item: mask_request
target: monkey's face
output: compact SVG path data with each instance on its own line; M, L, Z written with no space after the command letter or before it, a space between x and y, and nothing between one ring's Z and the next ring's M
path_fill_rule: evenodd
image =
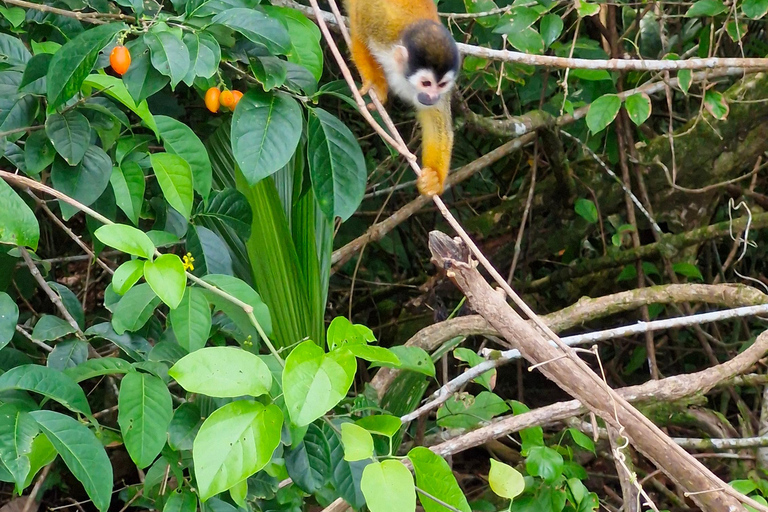
M442 99L445 94L450 92L455 82L455 72L449 71L441 76L437 76L434 70L426 68L421 68L406 78L413 89L413 95L416 101L414 102L427 107L435 105Z

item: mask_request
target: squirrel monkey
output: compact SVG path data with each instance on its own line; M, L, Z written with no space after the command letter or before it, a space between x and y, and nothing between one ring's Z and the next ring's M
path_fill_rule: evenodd
M373 89L382 102L386 101L389 90L416 108L418 121L422 128L422 173L417 182L419 191L426 195L442 194L449 169L453 142L453 131L450 107L450 92L459 73L460 58L456 43L450 33L439 21L437 9L433 0L344 0L351 26L351 55L362 77L361 95Z

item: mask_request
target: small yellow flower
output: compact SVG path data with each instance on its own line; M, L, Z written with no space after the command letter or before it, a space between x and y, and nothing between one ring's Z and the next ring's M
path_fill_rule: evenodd
M188 252L187 254L183 256L183 266L186 271L193 271L194 267L193 262L196 260L192 257L191 253Z

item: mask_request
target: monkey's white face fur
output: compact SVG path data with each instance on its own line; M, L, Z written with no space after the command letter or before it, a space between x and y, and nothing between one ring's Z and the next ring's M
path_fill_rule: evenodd
M455 82L455 73L450 71L441 77L437 77L432 69L426 68L418 69L409 76L405 75L408 58L408 50L401 45L387 47L374 47L370 48L373 54L384 70L388 84L392 92L418 109L431 107L439 103L442 98L450 92Z

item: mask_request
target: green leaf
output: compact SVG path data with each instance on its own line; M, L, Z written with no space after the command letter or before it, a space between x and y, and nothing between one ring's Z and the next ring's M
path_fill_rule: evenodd
M575 212L581 217L588 222L592 224L597 223L599 219L596 205L590 200L582 198L578 198L575 203L574 208Z
M207 283L211 284L253 307L253 315L269 337L272 331L272 323L269 310L259 294L243 281L234 277L226 275L207 275L202 279ZM260 337L258 332L252 324L248 316L241 307L215 293L205 290L206 296L215 309L224 312L246 336L252 336L255 340Z
M19 315L19 310L17 305L6 292L0 292L0 350L9 343L14 335Z
M27 412L18 409L14 403L0 404L0 468L5 467L13 477L17 492L21 492L24 488L24 484L30 471L31 467L28 455L32 450L33 439L39 432L37 424Z
M167 305L172 309L176 308L182 300L186 286L186 273L181 259L176 254L163 254L152 261L148 260L144 262L144 278L158 297Z
M677 72L678 84L682 92L687 95L692 81L692 70L681 70Z
M361 488L366 500L366 504L371 512L405 512L416 511L416 493L412 475L408 469L400 462L396 460L387 460L370 464L364 469L361 482Z
M116 269L112 279L112 289L119 295L124 295L143 276L144 270L144 262L141 260L128 260L122 264Z
M522 474L514 468L504 463L498 461L494 459L490 459L491 467L488 478L489 484L494 493L503 498L509 499L513 499L520 495L525 490L525 481Z
M147 340L139 336L125 333L118 335L114 330L110 322L104 322L91 326L85 333L86 335L93 336L111 341L119 348L130 358L135 361L143 361L147 359L147 354L151 351L152 347ZM114 311L118 303L113 303L111 307ZM138 285L144 286L148 289L148 285ZM158 304L160 299L157 299Z
M38 223L33 212L17 194L4 180L0 179L0 243L29 247L36 251L40 236Z
M176 409L168 429L168 443L171 448L177 451L186 450L192 450L193 446L193 442L202 423L201 413L198 406L194 403L190 402L185 402Z
M43 315L37 323L36 323L31 336L38 341L50 341L55 340L67 335L75 332L75 330L69 323L62 319L53 315Z
M368 343L376 341L376 337L368 327L360 324L352 324L346 317L338 316L332 320L327 330L327 343L330 351L340 346L346 346L350 349L349 345L365 345Z
M78 382L99 376L117 374L124 374L133 371L133 367L125 360L113 357L103 357L101 358L88 360L74 367L68 368L64 370L64 374L71 378L76 382Z
M71 110L63 114L52 114L46 119L45 126L45 131L58 154L62 156L71 167L81 162L90 144L90 124L85 116L76 110Z
M295 348L287 358L282 378L285 402L292 422L298 426L307 425L322 416L340 402L346 395L352 384L356 369L355 357L345 348L335 350L327 354L312 341L306 341Z
M94 27L83 32L62 46L55 54L51 61L46 79L48 104L48 109L54 109L63 104L77 93L96 62L100 50L106 46L114 37L117 33L128 28L122 23L111 23Z
M692 5L688 10L684 16L688 18L706 16L715 16L723 13L728 10L727 6L720 0L699 0Z
M372 362L391 367L400 368L400 361L398 357L387 348L361 344L352 344L345 347L356 357Z
M729 106L727 101L723 94L714 90L707 90L704 99L704 106L711 115L716 119L721 121L726 119L729 113Z
M595 453L595 446L593 440L580 431L574 428L568 428L567 430L577 445L584 449Z
M257 397L268 393L272 384L272 375L266 363L258 356L239 348L229 347L209 347L198 350L187 355L177 362L169 371L169 375L175 379L186 391L219 398L235 397L247 395Z
M625 107L630 118L634 124L638 126L642 124L650 117L652 105L650 98L646 93L637 93L630 96L625 99Z
M100 147L91 145L87 149L85 155L81 162L72 168L60 159L55 160L51 172L51 179L56 189L77 200L87 206L96 202L106 189L110 180L112 165L110 157ZM76 208L60 201L60 206L65 220L71 217L78 212Z
M391 347L389 350L396 355L400 362L400 366L393 366L404 370L408 370L430 376L434 377L436 374L435 366L429 354L419 347L415 347L400 345ZM380 365L390 367L390 365L384 364Z
M521 28L519 31L513 31L507 34L507 39L512 46L520 51L532 54L542 54L545 49L545 42L541 35L532 27Z
M344 448L344 460L352 462L371 458L374 453L374 447L373 438L367 430L353 423L342 423L341 428L342 441Z
M163 508L163 512L195 512L197 509L197 498L195 494L184 488L180 489L177 489L171 493Z
M562 455L553 449L545 446L535 446L530 449L526 461L526 470L530 475L542 477L546 482L550 483L555 481L562 474L564 463Z
M245 241L250 237L252 217L252 211L245 196L237 190L232 188L227 188L220 191L213 191L207 207L199 205L194 216L195 219L201 218L214 220L222 223L233 230Z
M194 269L193 274L200 276L207 274L221 274L232 275L234 274L231 255L229 249L222 239L214 232L204 227L190 224L187 233L186 245L187 249L194 257Z
M288 31L280 22L257 10L244 8L234 8L222 11L210 21L215 24L220 24L238 32L254 43L264 46L271 54L287 54L290 50L290 37Z
M83 84L95 88L101 91L106 95L115 99L135 113L145 124L150 129L157 135L158 131L153 117L149 110L146 101L142 101L137 104L133 99L127 89L123 81L118 78L111 76L98 74L88 75Z
M468 363L470 367L474 367L484 362L485 360L472 350L467 348L459 347L454 350L454 357L459 360ZM495 369L491 369L473 380L473 381L481 385L490 391L494 390L497 373Z
M52 411L42 410L30 413L48 439L62 458L73 475L82 483L84 488L98 510L105 512L109 507L111 499L113 474L111 464L101 443L87 427L71 417Z
M170 117L164 116L154 116L165 148L168 153L181 156L189 165L193 179L194 190L207 202L211 188L212 172L210 160L206 149L196 134L186 125Z
M151 61L154 68L162 74L169 77L172 89L175 89L176 85L183 80L187 73L190 63L189 51L181 39L174 34L174 32L167 30L156 30L148 32L144 36L144 40L151 52Z
M53 350L48 355L46 365L51 368L60 371L77 366L87 360L88 356L88 351L89 345L84 341L77 339L57 343Z
M146 234L142 231L138 229L127 225L119 224L101 226L94 232L94 236L105 245L109 246L129 254L149 259L153 257L155 246Z
M125 161L119 166L113 167L110 178L110 182L114 191L116 203L134 225L138 225L145 189L145 176L143 171L137 162L131 161Z
M169 318L178 343L190 353L194 352L204 347L209 337L212 321L210 305L204 293L196 287L188 287L178 307L170 312Z
M40 173L53 163L56 153L50 140L44 130L38 130L31 133L27 138L24 150L25 162L28 173L35 175Z
M742 10L745 16L752 19L759 19L763 17L768 11L768 0L744 0L741 5Z
M593 134L598 133L604 129L616 118L622 103L620 98L614 94L606 94L596 99L590 106L586 118L586 122L589 129Z
M190 59L190 64L186 75L183 81L190 87L193 85L195 77L208 78L212 77L218 68L221 58L221 51L220 46L216 39L210 34L206 32L184 32L183 41L189 51Z
M18 7L7 8L5 7L0 7L0 12L11 24L15 28L19 27L23 23L25 19L26 12L22 8Z
M160 91L169 83L170 79L158 71L152 66L149 47L145 43L144 38L139 38L127 43L126 46L129 50L132 57L131 65L128 70L121 78L132 102L143 103L145 99Z
M331 455L329 443L322 431L317 425L310 424L302 441L297 445L292 445L290 450L286 450L285 455L286 469L289 475L299 488L308 493L314 493L330 481L331 475L334 471L331 461Z
M15 367L0 376L0 391L15 390L23 390L35 392L54 400L71 410L90 417L90 407L83 391L74 381L59 371L44 366L29 364Z
M116 334L121 335L126 331L135 331L144 326L160 302L160 298L155 294L148 284L144 283L130 289L117 304L114 309L112 320L112 325Z
M32 56L27 48L18 36L16 36L4 33L0 33L0 57L0 62L4 62L11 66L16 66L23 67L32 57Z
M364 428L370 432L392 438L402 427L402 423L399 417L383 414L385 415L377 415L367 416L362 418L356 422L357 425Z
M437 418L438 425L445 428L470 428L482 421L489 421L494 417L508 411L509 407L499 396L487 391L483 391L475 397L463 395L454 396L443 404L438 411Z
M253 185L286 165L294 154L301 137L303 122L302 111L296 100L283 93L264 93L252 88L239 102L232 119L231 142L234 156L248 182Z
M54 281L47 281L48 285L53 289L60 298L65 308L72 316L80 328L83 328L85 324L85 316L80 299L68 288L62 284Z
M703 280L703 276L699 269L695 265L688 263L683 262L681 263L675 263L672 267L675 273L693 279Z
M449 465L444 459L427 448L419 447L413 449L407 454L413 465L417 487L430 495L463 512L472 512L464 494L458 484ZM420 500L425 512L446 512L447 508L424 495L420 495ZM492 466L494 461L491 459Z
M577 12L580 18L582 18L596 15L600 9L600 4L594 4L582 1L577 5Z
M323 53L320 44L322 36L321 32L317 25L296 9L277 7L265 6L267 14L280 20L288 31L290 35L290 51L286 54L288 61L302 66L311 72L316 82L322 77L323 66Z
M166 200L171 206L188 220L191 214L193 199L193 182L192 171L188 162L183 158L177 155L168 153L153 153L150 157L151 164L155 172L156 177Z
M355 212L362 200L367 180L367 173L365 159L355 136L338 118L321 109L309 109L308 134L308 160L314 193L321 209L328 219L332 221L337 215L344 222Z
M150 465L161 451L166 441L166 431L171 421L173 410L171 395L165 383L157 377L139 372L130 372L121 380L118 398L118 422L127 451L138 467L143 469Z
M19 84L19 90L25 90L29 92L41 92L44 94L44 79L49 69L49 65L54 55L44 53L35 55L27 64L24 69L24 73ZM31 84L35 84L33 87L26 87ZM38 90L38 84L43 90Z
M273 453L279 444L283 418L279 408L274 405L265 406L260 403L242 400L230 403L215 411L205 420L194 442L193 451L194 468L200 499L205 500L238 484L264 467L271 459Z
M542 38L546 47L549 47L552 43L558 39L564 27L564 24L560 16L550 13L541 18L540 25L540 30Z

